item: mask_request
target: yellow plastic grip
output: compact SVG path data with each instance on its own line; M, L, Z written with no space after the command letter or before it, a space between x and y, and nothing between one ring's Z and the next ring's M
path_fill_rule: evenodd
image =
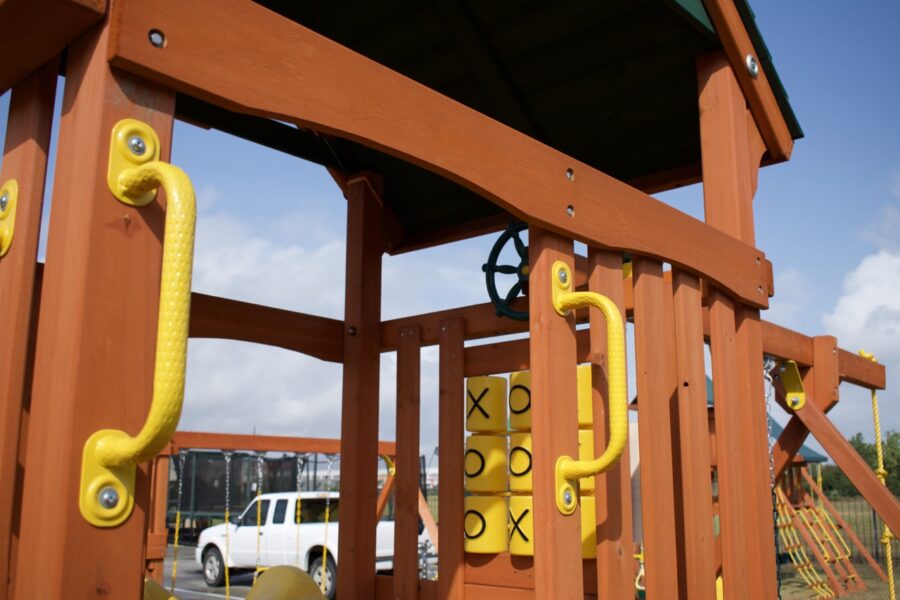
M608 414L610 435L607 447L600 456L592 460L575 460L568 456L559 457L556 464L556 499L559 510L564 514L573 514L577 505L578 491L574 481L581 478L591 477L604 472L614 465L620 458L627 442L628 421L625 340L624 324L618 307L608 298L598 293L573 291L573 279L571 271L567 264L557 260L552 267L552 299L555 310L561 315L567 315L570 311L586 307L597 307L606 319L607 331L609 406Z
M82 464L81 512L88 521L97 526L110 527L125 522L133 507L133 483L135 466L154 457L168 444L178 425L183 403L190 306L194 237L196 213L194 191L188 176L176 167L159 161L159 141L154 131L144 123L128 119L120 122L114 127L110 155L109 182L112 193L124 203L141 206L151 202L158 187L165 189L167 200L163 249L152 403L144 426L134 437L120 430L101 430L92 435L85 445Z

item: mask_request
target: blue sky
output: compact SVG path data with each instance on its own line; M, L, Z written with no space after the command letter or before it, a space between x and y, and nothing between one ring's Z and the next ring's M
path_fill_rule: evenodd
M757 244L775 265L776 296L764 317L808 334L836 333L842 346L854 351L864 344L889 366L889 390L882 394L884 427L900 430L896 371L900 366L900 90L896 64L900 56L900 3L885 0L860 3L806 0L780 1L752 1L761 30L807 137L796 144L791 162L762 169L756 201ZM332 317L342 317L345 202L323 168L182 123L176 125L172 160L190 174L198 191L200 205L195 280L195 290ZM230 342L194 339L191 344L184 429L312 435L339 434L341 368L281 350ZM487 301L480 269L494 236L490 236L423 252L384 259L383 317L387 318ZM833 417L846 436L860 431L871 438L868 393L845 386ZM423 352L423 452L429 452L437 437L433 421L427 417L436 404L436 352ZM384 356L381 427L384 439L393 439L394 355ZM696 216L702 215L701 189L694 186L660 196ZM0 99L0 130L4 130L8 95Z

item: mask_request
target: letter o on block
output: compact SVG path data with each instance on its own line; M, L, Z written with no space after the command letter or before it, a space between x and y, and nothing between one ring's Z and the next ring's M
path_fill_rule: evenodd
M464 550L468 553L492 554L505 552L508 546L507 529L507 502L505 497L499 496L467 496L464 501Z
M510 429L514 431L529 431L531 428L531 375L530 371L518 371L510 374L509 385L510 383L509 394Z
M465 485L467 491L483 493L501 493L507 490L507 438L503 436L474 434L468 437L466 441L466 450L464 459Z
M506 395L507 383L504 377L483 376L469 378L466 383L466 429L471 432L480 433L488 433L505 432L507 428L506 405Z
M510 438L509 461L509 483L511 492L532 492L532 433L511 433Z

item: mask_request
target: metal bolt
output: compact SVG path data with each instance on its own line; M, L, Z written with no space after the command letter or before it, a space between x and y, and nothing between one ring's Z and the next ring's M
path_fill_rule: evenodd
M753 55L749 54L746 57L746 65L749 73L752 78L755 79L759 76L759 67L758 63L756 59Z
M574 217L575 211L574 206L572 205L568 205L566 209L567 216L571 218Z
M563 492L563 496L564 504L567 506L571 505L573 501L573 496L571 490L567 489Z
M128 139L127 144L132 153L138 156L142 156L147 150L145 140L139 136L135 135Z
M148 33L148 38L152 46L159 48L163 48L165 45L165 36L163 32L157 29L151 29Z
M565 269L560 269L558 272L558 278L560 283L564 285L568 283L568 277L567 273Z
M565 173L567 180L572 181L574 180L574 171L572 168L568 168Z
M98 500L101 505L102 506L107 509L113 509L119 504L119 495L116 489L108 486L103 488L98 495Z
M4 192L0 197L0 212L5 212L8 206L9 200L9 196L7 192Z

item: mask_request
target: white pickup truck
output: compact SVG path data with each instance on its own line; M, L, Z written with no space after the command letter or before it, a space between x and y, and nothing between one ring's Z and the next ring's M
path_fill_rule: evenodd
M261 506L260 525L257 529L257 507L255 498L236 520L204 529L199 536L196 557L208 585L217 587L223 584L226 565L232 571L254 570L257 565L257 538L259 533L259 566L293 565L306 570L318 584L325 577L325 593L328 598L334 598L335 592L340 507L338 494L334 492L302 492L300 496L301 505L300 524L296 522L297 492L261 494ZM394 521L383 520L378 523L376 534L376 570L390 570L393 566ZM327 530L325 520L326 502L330 506ZM327 550L323 570L323 547ZM228 547L226 553L226 528L228 532ZM427 539L427 533L423 533L421 539Z

